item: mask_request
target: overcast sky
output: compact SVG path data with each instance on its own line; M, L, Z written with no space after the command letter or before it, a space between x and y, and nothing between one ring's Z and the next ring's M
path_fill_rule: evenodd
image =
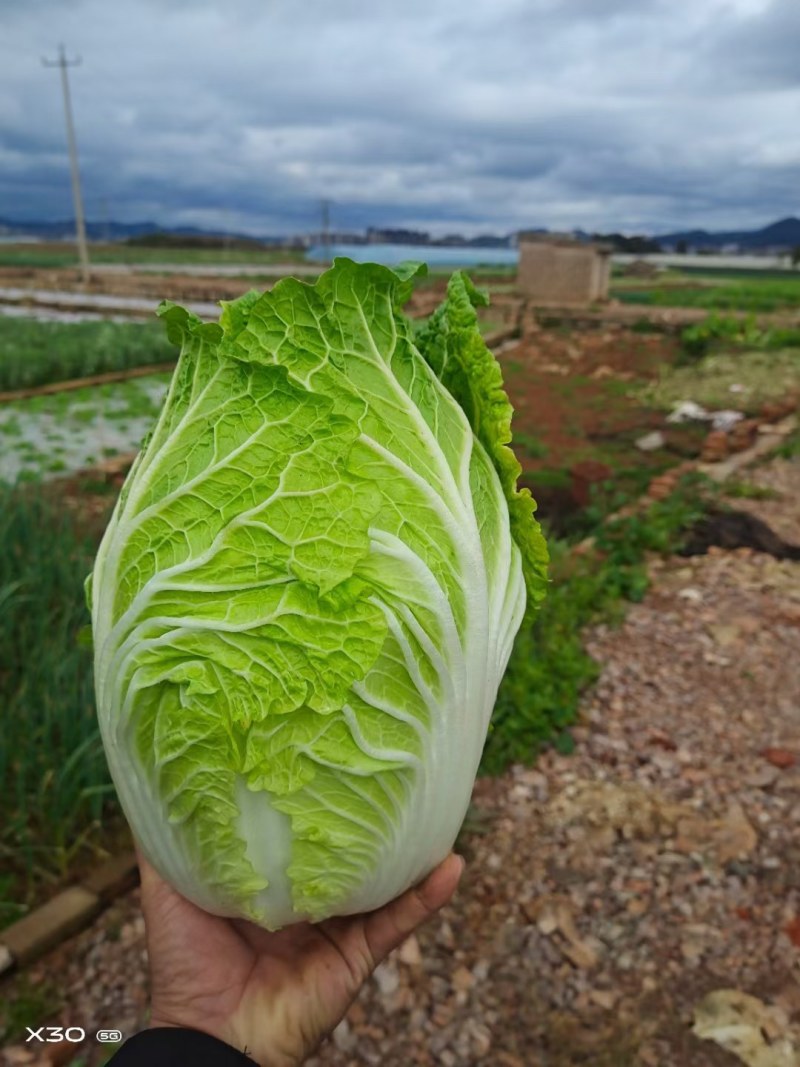
M800 210L800 0L225 0L0 0L0 217L58 219L72 216L59 72L42 67L41 56L55 57L60 40L83 64L70 72L87 217L220 227L255 233L306 232L319 226L320 198L329 198L334 229L392 225L471 234L536 227L655 233L697 226L718 230L757 227Z

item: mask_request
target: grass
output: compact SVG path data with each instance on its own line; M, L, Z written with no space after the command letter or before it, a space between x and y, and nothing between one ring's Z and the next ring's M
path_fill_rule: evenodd
M766 500L780 499L781 494L772 488L758 485L748 481L729 479L723 483L722 491L725 497L733 499Z
M168 340L160 323L121 323L106 321L58 323L0 317L0 392L34 387L60 381L166 362L177 359L177 350Z
M57 882L84 852L96 836L112 795L94 711L91 652L79 642L79 633L89 622L82 583L92 564L97 537L91 532L77 532L73 518L35 487L12 490L0 485L0 704L4 712L4 734L0 754L0 853L3 867L12 877L13 885L0 886L9 895L0 901L0 926L15 920L40 890Z
M22 1040L26 1032L26 1027L36 1028L48 1024L53 1018L62 1000L63 990L58 989L54 977L50 977L42 981L33 980L28 974L20 974L15 980L8 996L4 996L0 1009L0 1043L10 1043Z

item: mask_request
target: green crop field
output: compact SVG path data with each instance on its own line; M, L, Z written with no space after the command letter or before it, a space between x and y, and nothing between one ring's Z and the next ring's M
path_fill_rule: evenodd
M233 246L212 248L174 247L170 245L155 247L140 246L123 243L90 244L89 253L91 262L98 265L109 264L164 264L210 265L231 263L264 265L305 262L304 252L295 250L252 247L242 248ZM77 254L74 244L72 243L0 245L0 266L26 268L64 268L77 267Z
M747 272L746 276L732 271L713 275L697 275L680 279L673 274L663 279L659 278L646 282L639 279L616 279L612 287L612 296L625 303L655 306L694 307L712 310L764 313L800 310L800 273L777 275L771 272L765 277L758 276L756 272Z
M33 488L13 491L0 485L0 661L0 702L4 710L4 735L0 756L0 857L15 891L0 882L0 928L19 916L28 902L19 885L43 887L53 883L83 851L112 795L95 716L90 651L79 643L79 631L90 621L83 597L83 581L91 566L96 538L77 531L71 516Z
M0 392L39 386L59 381L166 362L177 358L176 348L167 340L163 326L159 322L127 323L100 321L65 323L41 322L25 319L0 317Z

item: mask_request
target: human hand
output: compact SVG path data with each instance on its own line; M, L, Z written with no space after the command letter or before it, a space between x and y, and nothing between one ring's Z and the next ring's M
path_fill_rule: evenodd
M330 919L318 924L300 923L271 933L243 920L232 920L210 915L175 892L140 854L139 859L151 976L151 1027L174 1026L204 1031L247 1053L261 1067L297 1067L337 1025L372 970L397 946L452 898L463 870L463 860L451 853L423 882L384 907L364 915Z

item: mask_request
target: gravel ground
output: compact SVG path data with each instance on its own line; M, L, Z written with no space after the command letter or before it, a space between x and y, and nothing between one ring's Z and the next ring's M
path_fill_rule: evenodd
M741 498L729 502L739 510L750 512L768 524L778 535L789 543L800 544L800 477L798 473L798 461L776 458L755 468L745 469L740 480L774 494L774 499L751 499Z
M382 965L311 1067L371 1065L534 1067L732 1067L743 1062L762 1067L792 1067L800 1062L800 565L742 550L650 564L654 586L618 629L599 626L588 635L589 649L604 667L599 682L584 698L574 755L545 754L532 769L515 766L502 778L477 782L469 825L460 846L469 863L456 901ZM27 983L69 990L60 1020L91 1030L115 1026L127 1035L143 1024L146 1006L143 926L135 892L116 903L93 927L28 972ZM691 1032L693 1010L704 997L718 990L737 990L757 998L744 1004L764 1012L751 1036L764 1058L742 1059ZM747 502L787 536L799 527L800 465L778 461L747 477L782 491L781 500ZM5 1064L69 1062L70 1048L59 1059L39 1060L20 1045L5 1049ZM102 1063L98 1046L91 1044L82 1063Z

